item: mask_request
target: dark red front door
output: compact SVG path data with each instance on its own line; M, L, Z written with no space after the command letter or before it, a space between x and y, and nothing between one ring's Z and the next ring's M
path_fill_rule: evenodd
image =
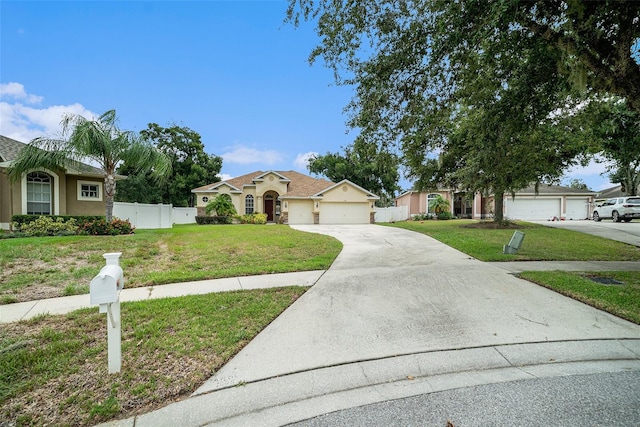
M264 204L264 211L267 215L267 221L272 221L274 220L273 213L273 199L265 199Z

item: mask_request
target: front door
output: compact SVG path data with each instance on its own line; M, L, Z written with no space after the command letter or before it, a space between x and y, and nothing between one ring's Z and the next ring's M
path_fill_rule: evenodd
M264 211L267 215L267 221L269 222L273 222L274 220L274 200L272 199L265 199L264 202Z

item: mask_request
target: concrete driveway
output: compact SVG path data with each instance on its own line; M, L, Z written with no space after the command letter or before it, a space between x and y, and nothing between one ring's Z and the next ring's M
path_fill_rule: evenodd
M640 371L640 327L513 276L502 269L476 260L429 237L402 229L372 225L348 226L316 226L295 226L298 230L335 236L345 247L334 263L312 288L284 312L188 399L136 418L135 426L188 425L283 425L333 411L427 393L464 387L581 373Z
M599 222L588 220L579 220L575 221L528 221L530 222L556 228L564 228L605 238L618 241L636 246L640 246L640 220L633 220L627 223L624 222L616 223L610 220L603 220Z

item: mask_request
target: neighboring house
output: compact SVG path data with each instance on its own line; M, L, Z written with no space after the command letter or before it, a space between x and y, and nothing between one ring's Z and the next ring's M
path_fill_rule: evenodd
M266 213L268 222L275 222L293 224L366 224L374 222L374 202L380 198L372 193L347 180L336 183L322 179L318 179L293 171L258 171L242 176L193 189L197 197L198 216L204 216L207 203L223 193L229 196L239 214Z
M0 135L0 229L9 229L12 216L22 214L63 215L105 215L105 203L103 195L103 186L104 172L97 168L77 162L70 162L70 166L65 169L48 170L44 169L36 169L23 174L18 181L10 183L7 173L7 169L17 157L19 152L26 144L10 138Z
M545 220L556 219L577 220L590 218L593 210L596 192L553 185L540 184L536 193L534 185L516 192L514 197L510 194L506 194L503 201L504 217L513 220ZM408 206L410 215L429 212L429 203L438 193L451 202L451 211L455 216L479 219L492 217L495 205L493 196L484 197L479 193L474 194L472 199L464 193L447 190L439 190L432 192L418 192L410 191L403 194L396 199L396 206Z
M626 192L622 191L622 185L616 185L616 186L600 191L596 196L596 202L603 201L612 198L624 197L630 195ZM640 195L640 186L636 193Z

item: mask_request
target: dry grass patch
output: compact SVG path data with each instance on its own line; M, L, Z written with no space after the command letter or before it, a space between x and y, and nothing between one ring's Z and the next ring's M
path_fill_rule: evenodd
M78 311L65 316L41 316L32 320L0 325L0 419L17 426L40 425L63 425L86 426L116 418L130 417L187 397L305 291L302 287L221 293L122 304L122 372L109 375L107 371L106 317L95 308Z

